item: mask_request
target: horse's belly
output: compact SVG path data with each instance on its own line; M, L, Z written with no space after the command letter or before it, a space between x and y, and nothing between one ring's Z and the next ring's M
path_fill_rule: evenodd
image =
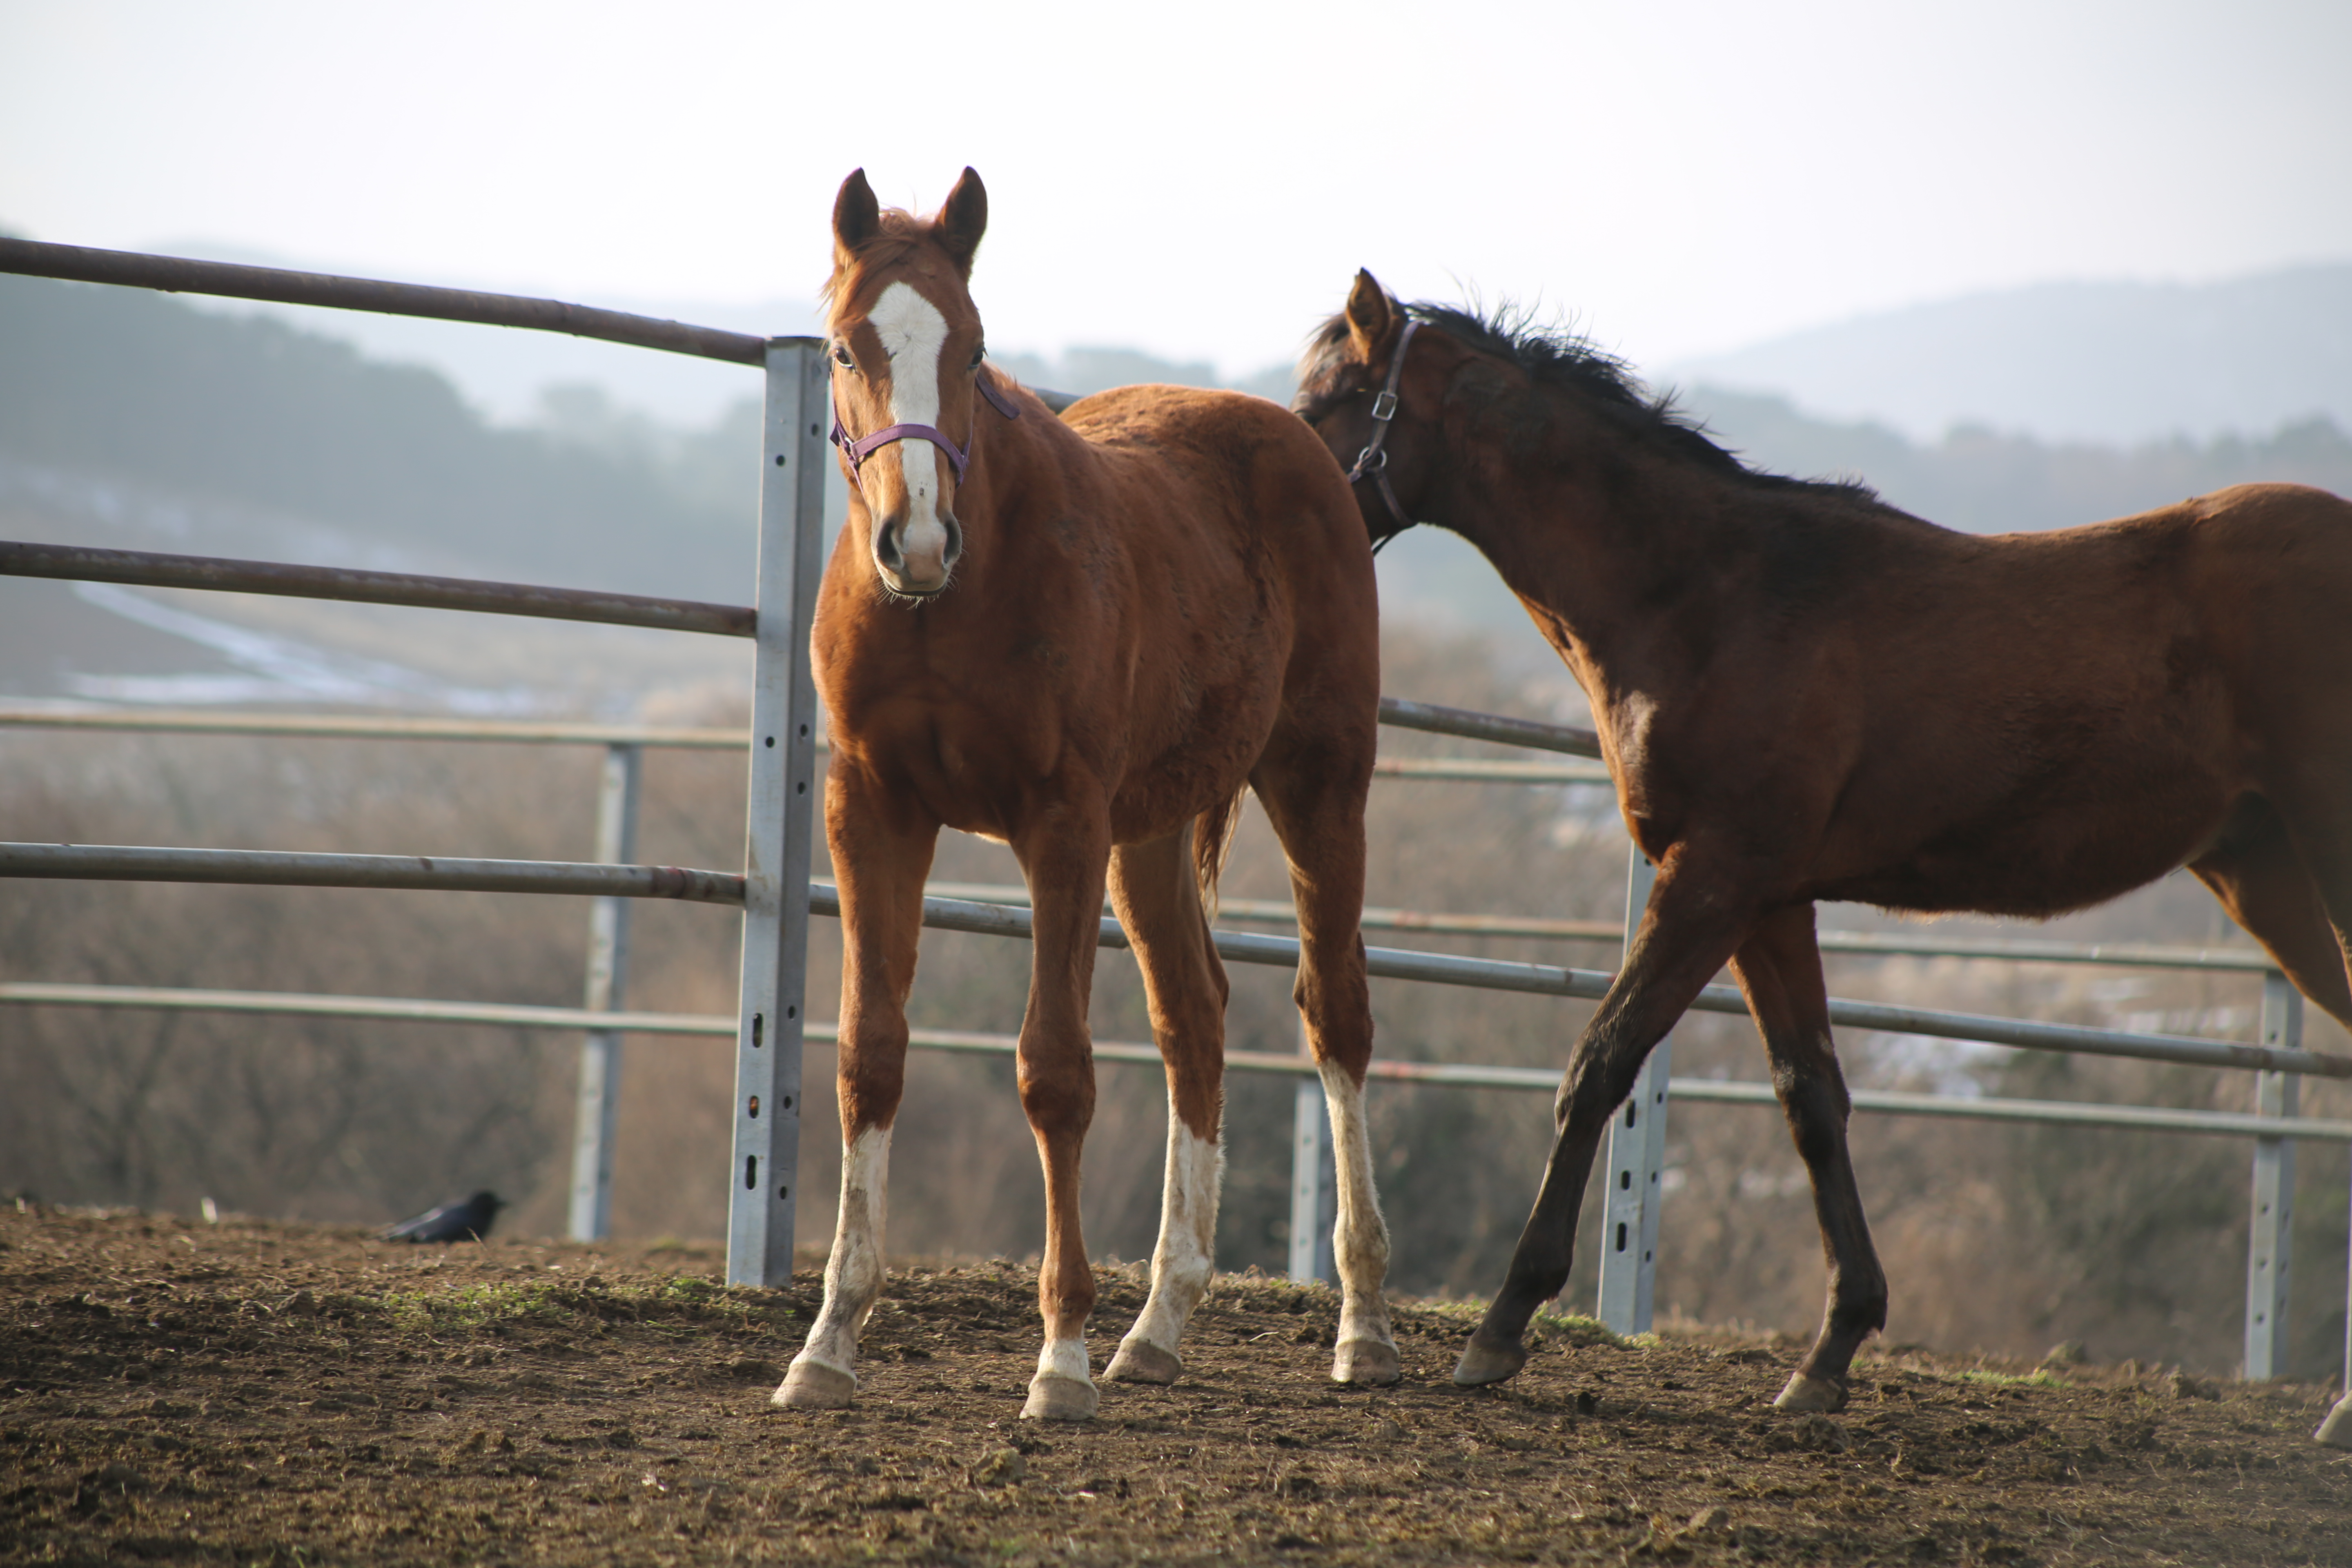
M1971 912L2020 917L2047 916L2095 905L2157 879L2186 863L2210 843L2227 816L2231 795L2204 780L2182 779L2173 784L2059 802L2013 803L2011 808L1949 827L1877 864L1834 878L1819 897L1921 912Z

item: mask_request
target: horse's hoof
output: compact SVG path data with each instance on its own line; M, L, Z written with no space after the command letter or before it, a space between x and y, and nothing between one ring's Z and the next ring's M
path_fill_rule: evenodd
M2340 1448L2352 1449L2352 1393L2348 1393L2334 1407L2314 1434L2315 1439L2321 1444Z
M1849 1394L1843 1380L1832 1381L1812 1378L1800 1372L1792 1374L1774 1402L1775 1407L1795 1414L1817 1413L1827 1414L1843 1410Z
M1528 1353L1524 1345L1515 1342L1499 1349L1487 1345L1475 1334L1465 1346L1453 1375L1453 1380L1458 1386L1474 1387L1501 1382L1516 1374L1524 1365Z
M1105 1375L1112 1381L1164 1385L1173 1384L1181 1374L1183 1363L1181 1355L1145 1340L1130 1336L1122 1342Z
M1402 1373L1399 1354L1392 1344L1375 1340L1359 1338L1345 1342L1336 1346L1331 1373L1332 1381L1339 1384L1385 1386L1401 1382Z
M1079 1422L1092 1419L1097 1411L1098 1393L1091 1383L1064 1376L1041 1373L1033 1379L1021 1418Z
M854 1374L805 1359L797 1359L791 1364L784 1381L772 1394L772 1403L780 1407L801 1409L837 1409L849 1407L856 1386Z

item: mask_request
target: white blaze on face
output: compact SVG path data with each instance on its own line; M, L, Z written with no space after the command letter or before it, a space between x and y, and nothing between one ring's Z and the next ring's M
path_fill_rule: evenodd
M894 282L884 290L866 315L890 361L891 423L938 427L940 412L940 356L950 329L940 310L906 282ZM911 439L895 443L874 454L897 453L910 507L900 538L900 549L908 563L942 556L950 536L940 514L941 453L928 441Z

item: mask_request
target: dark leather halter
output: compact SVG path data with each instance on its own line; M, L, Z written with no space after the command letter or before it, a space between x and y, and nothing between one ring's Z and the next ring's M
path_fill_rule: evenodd
M1379 492L1402 530L1416 525L1402 506L1386 474L1387 456L1383 445L1398 407L1398 393L1409 344L1422 323L1416 320L1408 320L1393 353L1385 385L1374 399L1370 414L1376 427L1346 477L1351 487L1368 478L1373 479ZM1379 541L1383 546L1394 534Z
M835 417L829 439L846 455L855 479L860 474L863 459L884 445L905 439L919 439L930 442L948 457L960 486L969 464L971 447L959 448L943 431L928 425L893 424L861 438L853 439L842 420L836 396L833 399ZM991 405L1008 420L1019 418L1018 409L982 375L976 378L975 386Z

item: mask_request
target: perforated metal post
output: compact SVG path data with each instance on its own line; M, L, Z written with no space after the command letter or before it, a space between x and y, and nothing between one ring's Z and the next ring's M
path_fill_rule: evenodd
M1628 1334L1648 1331L1653 1322L1654 1268L1660 1215L1671 1036L1660 1040L1643 1067L1633 1089L1612 1122L1608 1149L1601 1256L1598 1316L1614 1332ZM1635 847L1629 861L1626 943L1629 955L1654 881L1654 870Z
M783 338L768 343L758 576L758 611L745 862L746 890L730 1193L728 1283L763 1286L789 1283L794 1235L808 911L818 717L807 648L822 566L826 374L821 342L813 338Z
M2295 1145L2291 1138L2257 1138L2253 1157L2245 1331L2245 1377L2255 1382L2284 1376L2288 1352L2287 1314L2291 1275ZM2300 1048L2302 1034L2303 997L2280 973L2265 974L2261 1023L2261 1043L2273 1047ZM2261 1116L2290 1118L2299 1114L2300 1075L2265 1070L2257 1074L2256 1111Z
M1293 1174L1288 1243L1288 1276L1295 1282L1335 1282L1334 1230L1336 1220L1336 1175L1334 1148L1327 1102L1319 1076L1301 1075L1296 1081L1294 1105ZM1310 1056L1303 1019L1300 1027L1300 1055Z
M598 1241L609 1236L614 1147L622 1058L622 1037L617 1031L589 1031L582 1043L569 1223L569 1236L575 1241ZM596 828L595 860L611 864L635 864L643 748L634 743L614 743L605 747ZM625 1005L631 900L608 895L590 901L590 939L583 1007L591 1011L614 1011Z

